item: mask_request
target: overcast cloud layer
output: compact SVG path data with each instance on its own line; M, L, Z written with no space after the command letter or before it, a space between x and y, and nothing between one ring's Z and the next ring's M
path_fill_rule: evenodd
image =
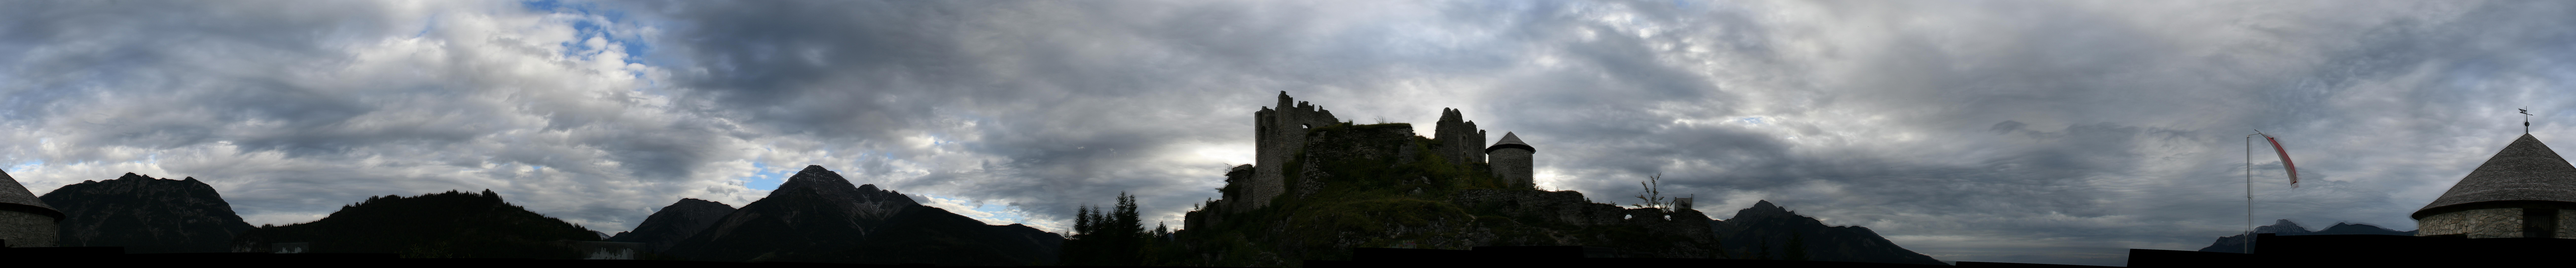
M2576 5L2567 2L2153 1L1572 1L1010 1L512 2L0 1L0 128L0 153L7 172L37 192L126 173L199 178L217 187L254 225L307 222L369 196L490 189L534 210L610 233L630 229L654 209L685 197L746 205L805 165L819 165L994 224L1023 223L1060 231L1074 207L1134 192L1156 221L1175 222L1190 205L1216 196L1225 166L1252 162L1251 115L1283 91L1354 121L1412 122L1426 135L1440 108L1456 108L1495 134L1514 132L1538 149L1539 185L1624 204L1647 175L1663 174L1668 194L1698 195L1701 210L1723 215L1766 199L1835 225L1866 225L1902 245L1943 260L2119 265L2127 248L2193 250L2244 227L2243 136L2257 129L2280 135L2303 169L2301 188L2291 189L2270 155L2253 160L2257 217L2324 225L2342 221L2413 230L2407 217L2520 133L2518 107L2533 107L2533 133L2546 142L2576 145L2576 105L2566 89L2576 78Z

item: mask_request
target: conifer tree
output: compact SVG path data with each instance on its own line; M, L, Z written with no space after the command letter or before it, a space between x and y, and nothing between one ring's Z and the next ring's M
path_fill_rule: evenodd
M1078 206L1074 227L1072 231L1072 235L1081 235L1091 233L1093 227L1092 216L1091 218L1092 211L1089 206Z

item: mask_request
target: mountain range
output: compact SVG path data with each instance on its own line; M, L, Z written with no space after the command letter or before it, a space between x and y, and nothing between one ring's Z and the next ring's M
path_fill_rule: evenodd
M643 242L645 251L669 258L708 261L800 262L974 266L1050 265L1059 262L1067 237L1023 225L991 225L938 208L921 205L908 195L869 184L856 185L823 166L808 166L764 198L738 207L700 199L682 199L655 212L631 231L609 236L513 205L491 191L369 197L313 222L252 227L242 221L211 187L193 178L174 180L131 174L113 180L84 182L59 188L42 198L66 211L65 246L125 246L131 252L269 252L282 243L300 243L313 253L397 253L404 257L529 258L578 258L565 241ZM1414 190L1381 192L1373 180L1335 179L1331 176L1378 176L1334 166L1307 177L1332 184L1304 190L1319 198L1282 203L1290 210L1233 211L1231 220L1195 219L1197 227L1154 236L1159 245L1198 249L1138 251L1255 260L1289 260L1329 257L1336 248L1414 246L1417 239L1425 247L1500 245L1591 245L1616 249L1622 257L1721 258L1944 264L1898 246L1863 226L1830 226L1763 200L1725 220L1714 220L1695 210L1654 207L1627 208L1592 202L1577 192L1479 188L1459 189L1491 182L1419 180L1395 183ZM1437 159L1395 163L1398 171L1437 164ZM1188 255L1158 256L1146 259L1167 265ZM1331 237L1351 235L1395 237L1358 240ZM2341 225L2319 233L2361 230ZM1429 178L1443 171L1411 170ZM1381 163L1340 163L1354 168ZM1263 255L1302 251L1301 256Z
M2417 231L2398 231L2371 225L2347 223L2338 223L2322 230L2311 231L2289 220L2282 219L2271 225L2256 227L2256 233L2269 233L2281 236L2306 235L2353 235L2360 234L2413 236ZM2213 244L2197 251L2212 252L2243 253L2246 238L2244 234L2237 234L2218 238Z
M860 263L885 264L920 263L954 266L1010 266L1054 264L1064 237L1020 224L995 226L938 208L925 206L896 191L879 189L873 184L854 186L838 174L819 166L809 166L784 182L768 196L724 215L697 233L680 240L665 253L695 260ZM658 226L639 226L639 230Z

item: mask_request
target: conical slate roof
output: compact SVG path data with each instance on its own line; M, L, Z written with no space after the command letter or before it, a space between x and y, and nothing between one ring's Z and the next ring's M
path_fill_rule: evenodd
M21 211L52 216L58 220L62 218L63 214L40 200L22 185L4 172L0 172L0 211Z
M1507 148L1518 148L1535 152L1535 148L1530 146L1523 142L1512 132L1507 132L1505 136L1493 145L1486 149L1486 152L1490 153L1495 150Z
M2576 204L2576 168L2533 136L2526 133L2469 174L2438 198L2412 215L2418 218L2465 208L2480 207L2480 203L2494 204L2500 202L2526 203L2532 202Z

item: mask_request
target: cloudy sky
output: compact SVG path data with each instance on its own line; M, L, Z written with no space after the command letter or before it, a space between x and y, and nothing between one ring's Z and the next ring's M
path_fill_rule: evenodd
M1190 204L1217 196L1225 166L1252 162L1251 114L1285 91L1355 121L1414 122L1426 134L1442 108L1456 108L1495 134L1514 131L1536 148L1540 185L1622 204L1646 175L1663 174L1668 193L1699 196L1702 210L1723 215L1766 199L1835 225L1866 225L1905 247L1943 260L2118 265L2128 248L2192 250L2244 227L2243 136L2259 129L2280 136L2303 169L2301 187L2292 189L2268 154L2253 160L2257 218L2296 220L2316 228L2342 221L2415 229L2407 217L2520 133L2518 107L2533 107L2533 132L2545 142L2576 145L2576 67L2576 3L2445 1L1684 1L1636 2L1520 1L812 1L710 2L0 1L0 128L0 166L36 193L126 173L199 178L215 186L253 225L307 222L367 196L489 189L533 210L605 231L623 231L680 197L748 204L806 165L819 165L994 224L1023 223L1060 231L1076 205L1109 203L1118 192L1136 193L1155 221L1176 222Z

